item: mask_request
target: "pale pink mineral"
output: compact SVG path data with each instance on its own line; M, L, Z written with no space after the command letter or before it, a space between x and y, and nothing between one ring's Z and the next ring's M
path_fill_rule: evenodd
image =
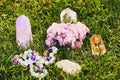
M64 60L58 61L56 64L58 68L62 68L63 71L70 74L75 74L80 72L81 70L81 66L79 64L66 59Z
M18 17L16 21L16 41L18 45L19 46L23 48L29 47L30 45L31 40L32 42L32 35L30 22L29 18L26 16L22 15Z
M60 46L64 46L70 44L72 44L70 46L72 47L70 48L75 48L82 45L82 43L85 38L87 33L90 33L90 31L85 25L80 22L79 22L72 24L58 23L53 23L47 30L47 37L46 41L45 41L47 46L52 46L57 45L57 42Z

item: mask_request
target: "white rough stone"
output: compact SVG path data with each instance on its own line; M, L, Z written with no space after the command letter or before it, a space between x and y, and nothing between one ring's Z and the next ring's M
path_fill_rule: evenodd
M62 60L57 62L56 64L58 68L62 68L64 72L71 74L79 73L81 70L81 66L78 64L73 62L66 59L67 60Z

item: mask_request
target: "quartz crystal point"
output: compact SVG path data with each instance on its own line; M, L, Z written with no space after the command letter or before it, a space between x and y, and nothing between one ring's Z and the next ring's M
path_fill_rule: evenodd
M29 18L26 16L22 15L18 17L16 21L16 41L18 45L19 46L23 48L29 47L30 45L31 40L32 42L32 35L30 22Z
M77 13L69 8L64 9L61 13L60 16L60 18L61 22L68 23L77 22Z

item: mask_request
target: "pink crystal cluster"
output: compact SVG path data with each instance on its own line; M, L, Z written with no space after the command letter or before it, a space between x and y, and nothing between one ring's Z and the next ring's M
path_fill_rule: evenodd
M70 46L72 49L82 45L83 39L85 39L87 33L91 32L90 31L85 25L80 22L78 22L73 24L67 23L68 24L62 23L54 23L48 28L47 33L47 37L46 41L45 41L47 46L51 46L59 44L61 46L65 46L69 44L70 44Z

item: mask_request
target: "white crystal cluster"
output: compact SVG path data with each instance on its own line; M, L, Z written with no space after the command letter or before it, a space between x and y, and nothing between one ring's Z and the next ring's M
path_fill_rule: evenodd
M57 62L56 64L58 68L62 68L64 72L71 74L79 73L81 70L81 66L80 65L76 63L66 59L67 60L62 60Z

